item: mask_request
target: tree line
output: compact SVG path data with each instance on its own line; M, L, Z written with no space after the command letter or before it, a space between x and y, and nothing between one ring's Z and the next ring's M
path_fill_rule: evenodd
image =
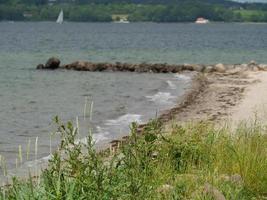
M207 18L212 21L237 22L249 21L256 22L267 22L267 4L244 4L221 0L208 0L204 1L192 0L164 0L165 4L162 3L163 0L142 0L143 4L139 4L140 0L123 0L123 4L121 0L97 0L98 3L92 3L97 1L95 0L77 0L69 4L68 0L59 0L52 5L48 5L47 0L0 0L0 20L29 20L33 21L46 20L56 20L58 13L62 8L64 11L64 16L65 20L74 21L105 22L112 21L112 15L119 14L128 15L128 19L135 22L140 21L165 22L193 22L199 17ZM251 10L254 12L246 12Z

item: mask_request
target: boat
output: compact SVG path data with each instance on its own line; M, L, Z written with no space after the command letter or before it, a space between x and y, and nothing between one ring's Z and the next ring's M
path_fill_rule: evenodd
M114 23L131 23L129 21L124 19L120 19L119 21L114 21Z
M63 15L63 11L61 8L61 10L56 21L56 23L61 24L63 23L64 13Z
M196 19L198 20L195 21L196 24L206 24L210 22L208 21L210 20L200 17Z

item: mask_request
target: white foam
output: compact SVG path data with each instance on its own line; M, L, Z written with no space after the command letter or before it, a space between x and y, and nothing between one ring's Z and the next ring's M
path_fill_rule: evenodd
M142 122L141 119L141 115L135 114L126 114L122 116L121 116L118 118L114 120L106 120L108 121L104 124L106 125L113 126L121 125L125 124L123 125L128 125L133 122L141 123Z
M108 139L108 136L110 133L102 128L103 127L97 126L96 129L96 134L93 134L93 139L95 143L97 143L104 140Z
M42 158L40 158L44 161L48 161L52 159L53 157L53 155L51 154L49 155Z
M176 89L177 87L176 86L172 81L168 80L166 81L168 85L171 89Z
M147 99L148 97L149 101L152 101L159 104L168 104L173 102L171 101L177 97L171 95L170 93L166 92L159 92L154 95L150 96L146 96Z
M42 158L35 160L28 161L23 164L29 168L31 168L38 165L38 164L45 163L46 163L53 158L53 156L51 153L50 155L42 157Z
M173 75L176 76L174 77L182 80L187 81L191 80L191 77L183 74L177 74Z
M110 133L99 126L97 126L96 129L96 134L95 132L92 136L93 141L96 143L97 143L104 140L108 139L108 136ZM78 143L87 144L87 137L84 137L84 138L76 140L75 143L78 144Z
M53 157L53 155L51 154L48 155L43 157L35 160L26 161L21 167L22 171L22 173L24 172L23 169L27 169L27 170L36 168L37 169L41 169L44 164L45 167L49 160L51 160ZM101 142L101 141L109 139L108 136L110 133L99 126L97 126L96 129L96 133L92 136L95 143ZM85 144L87 144L87 137L85 137L81 139L77 139L75 142L76 144L80 143ZM15 175L15 172L11 172L10 175Z

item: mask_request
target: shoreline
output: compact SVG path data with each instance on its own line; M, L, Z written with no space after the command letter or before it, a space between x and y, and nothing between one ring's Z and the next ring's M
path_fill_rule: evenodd
M267 72L247 70L241 70L233 71L234 70L221 73L215 71L207 73L198 72L194 75L190 86L182 97L180 98L175 106L163 112L158 118L163 125L164 132L168 132L174 124L182 124L200 121L211 121L217 124L222 124L233 118L238 122L241 118L236 114L232 116L233 113L241 112L246 107L248 99L254 98L255 87L264 90L263 83L267 84ZM110 150L115 151L117 147L128 139L128 134L125 134L125 136L111 141L104 144L97 150L101 153ZM29 168L21 169L23 166L16 170L22 179L27 178ZM33 167L32 175L34 176L36 168L44 169L47 165L42 162L37 164L37 167ZM140 134L147 124L147 123L143 124L140 124L138 128ZM7 183L5 179L1 182ZM265 101L267 103L267 94L266 96ZM10 173L14 176L14 171Z
M162 199L162 194L169 194L173 191L179 194L174 188L177 184L181 183L189 185L183 193L184 200L196 197L210 197L220 199L225 199L242 196L247 197L266 197L266 177L261 178L266 166L266 162L264 129L258 129L257 124L247 127L243 131L238 129L234 132L228 127L222 129L210 124L196 124L192 126L177 126L170 130L169 135L165 135L160 126L152 123L140 138L134 133L126 143L125 147L115 152L111 151L104 154L97 153L92 146L88 143L88 154L84 154L79 144L67 146L63 147L64 155L62 159L54 158L53 163L43 175L41 180L40 175L31 177L29 182L21 178L12 184L2 186L4 193L16 189L20 192L17 196L24 193L25 189L31 189L33 195L38 194L42 191L53 192L55 185L62 184L58 191L66 191L66 195L70 191L65 187L65 183L76 183L80 181L86 189L89 183L96 183L92 190L98 191L99 176L103 186L117 189L117 185L125 185L125 182L130 183L133 176L138 175L137 181L142 180L145 188L149 183L149 189L152 193L159 194L157 199ZM254 96L250 91L263 87L267 81L267 72L250 72L242 74L215 74L211 76L196 79L195 83L202 81L203 90L199 91L195 88L188 92L187 100L192 94L193 100L181 105L182 113L198 104L201 97L206 97L214 87L218 94L222 94L222 90L217 89L222 86L224 92L228 91L229 96L234 96L231 92L234 84L242 88L236 95L241 98L232 101L242 105L249 98ZM102 194L96 194L101 197L110 194L110 190L101 190ZM177 161L185 161L181 169L176 168ZM136 192L132 193L124 190L119 190L119 194L124 193L136 196ZM119 177L125 177L125 173L128 177L116 180L116 182L104 181ZM73 157L72 149L79 152L78 157ZM240 163L240 154L245 162ZM79 189L79 185L77 194L82 195ZM249 192L243 194L244 188ZM164 179L157 183L158 178ZM33 191L34 186L39 186ZM143 194L141 190L138 194Z
M251 75L254 73L267 72L267 64L259 64L254 61L251 61L246 64L224 64L220 63L216 64L178 64L156 63L137 63L139 64L117 62L113 63L95 63L87 61L76 61L68 64L60 65L61 62L58 58L50 57L45 64L38 64L36 68L38 70L67 70L94 72L109 72L113 73L118 72L149 73L175 73L192 72L196 73L192 80L191 87L185 93L173 108L171 108L163 112L157 119L162 123L164 128L168 130L173 123L184 123L202 121L210 121L222 125L227 121L231 121L233 111L241 102L241 100L245 98L245 93L248 87L259 81L257 77L252 78ZM127 135L111 141L101 147L99 151L116 148L128 139ZM138 126L138 132L142 133L143 129L147 126L147 122ZM243 119L236 118L235 121L239 121Z
M175 125L180 125L188 123L195 123L203 121L214 123L216 126L221 127L227 124L234 128L238 126L239 123L246 122L251 122L248 120L255 120L255 116L259 121L264 119L267 114L267 110L261 108L267 108L267 92L265 87L267 87L267 71L244 71L236 73L214 73L204 74L200 73L196 74L192 81L192 85L184 95L178 100L177 105L163 112L157 119L163 124L164 132L168 132ZM128 135L119 139L110 142L110 148L114 150L122 143L128 139ZM141 134L147 123L139 125L138 132ZM256 99L259 91L261 93L260 98ZM255 115L255 110L256 108L257 116Z

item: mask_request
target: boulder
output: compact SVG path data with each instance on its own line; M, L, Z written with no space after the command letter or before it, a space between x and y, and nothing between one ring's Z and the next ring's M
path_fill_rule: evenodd
M235 174L231 176L230 175L229 179L231 182L235 184L242 185L244 182L241 176L242 175L237 174Z
M205 73L210 73L214 71L214 67L212 66L206 66L203 71Z
M259 71L259 70L258 66L253 66L252 69L252 71L256 71L254 72L258 71Z
M204 193L208 194L209 195L215 200L226 200L226 199L222 192L220 191L216 188L210 184L208 183L207 182L204 186Z
M239 64L234 64L236 65L231 64L227 64L229 65L224 65L226 70L226 71L234 69L236 66L239 66Z
M44 67L44 69L55 69L59 68L60 62L60 60L58 58L52 57L48 59Z
M203 72L204 68L204 66L202 65L198 65L194 64L196 65L192 65L193 69L193 71L199 72Z
M39 69L44 69L45 66L42 64L38 64L36 68Z
M241 176L242 175L236 174L228 176L230 175L224 175L226 174L222 175L221 174L220 179L223 181L230 182L237 185L242 185L244 182Z
M165 194L169 193L175 188L173 186L168 184L163 184L165 185L160 186L157 190L158 193Z
M235 67L239 67L243 69L242 70L246 71L249 70L249 65L247 64L242 64L238 66Z
M161 67L159 72L162 73L169 73L169 69L167 65L164 63L165 64L161 64Z
M217 72L221 73L225 73L226 71L226 69L225 67L222 63L218 63L220 64L216 64L214 67L214 70Z
M253 60L251 60L248 65L251 66L257 65L257 62Z
M246 70L246 69L243 68L239 66L235 66L233 69L229 70L227 70L227 73L232 74L238 74Z
M257 65L256 61L253 61L253 60L249 62L248 66L249 70L256 71L258 71L258 63Z
M193 65L185 63L183 66L183 69L181 70L193 71L194 69Z
M76 70L85 71L90 71L90 67L89 63L82 61L78 61L74 64L77 65L73 68Z
M259 70L263 71L267 71L267 64L259 64L258 66Z

